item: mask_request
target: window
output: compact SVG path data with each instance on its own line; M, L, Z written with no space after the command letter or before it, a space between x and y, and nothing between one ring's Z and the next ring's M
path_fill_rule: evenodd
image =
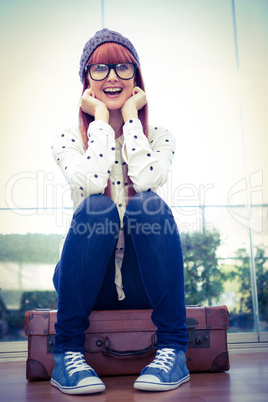
M268 9L267 3L260 0L213 1L194 0L190 2L169 0L137 1L131 13L122 0L104 1L104 24L130 38L139 53L146 89L150 113L150 124L163 126L175 133L177 140L177 150L169 183L159 192L171 207L180 229L185 250L186 290L188 303L226 304L230 312L230 333L235 341L241 342L241 334L251 342L268 340L267 293L268 269L267 254L268 242L267 131ZM51 156L50 149L54 136L61 128L77 124L77 110L81 89L78 74L79 60L83 45L93 33L101 28L101 9L96 2L85 3L81 0L71 3L48 0L39 14L40 3L32 2L14 7L1 5L3 20L0 30L6 39L1 74L3 93L1 104L3 115L0 124L4 144L1 148L1 184L6 190L1 199L1 252L0 256L1 306L1 341L25 340L23 329L24 310L36 306L56 306L56 297L51 279L57 259L58 244L68 226L72 213L68 189ZM176 68L171 75L166 73L165 66L170 59ZM196 244L204 249L202 258L196 252ZM191 273L195 273L198 279L197 283L192 282ZM157 68L152 72L151 61L157 61ZM57 7L61 8L61 21L57 17ZM51 28L47 32L47 20Z

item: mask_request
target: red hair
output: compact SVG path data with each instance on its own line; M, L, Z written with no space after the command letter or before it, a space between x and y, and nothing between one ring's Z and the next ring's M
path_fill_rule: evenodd
M101 45L94 51L87 64L100 63L104 63L111 64L131 62L138 63L134 57L130 52L130 51L120 44L108 42ZM79 114L79 127L84 145L86 150L88 147L88 141L87 132L89 124L94 121L94 117L88 114L83 112L80 107ZM147 103L142 109L138 111L138 117L143 127L144 136L148 137L148 108ZM135 85L139 87L145 92L145 88L139 64L138 64L135 75ZM133 187L133 183L131 181L128 177L128 194L129 200L136 193ZM88 74L84 74L82 94L89 86ZM105 191L106 195L110 196L110 179L108 185Z
M116 43L112 43L108 42L101 45L96 49L90 58L87 64L100 63L114 64L119 63L133 62L137 63L133 55L123 46ZM83 112L80 107L79 114L79 124L80 130L84 145L87 150L88 146L88 141L87 132L89 124L94 121L94 117L87 114ZM138 116L142 124L144 133L147 138L148 136L148 108L147 103L142 109L138 111ZM139 64L136 70L135 78L136 86L140 87L145 92L145 88ZM83 80L83 84L82 95L89 86L88 76L86 73Z

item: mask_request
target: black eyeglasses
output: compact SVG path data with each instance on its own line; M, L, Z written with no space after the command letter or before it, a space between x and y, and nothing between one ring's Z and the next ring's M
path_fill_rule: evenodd
M109 64L100 64L94 63L96 64L90 64L86 66L85 70L88 70L91 78L92 80L99 81L104 80L109 74L111 69L113 69L119 78L124 80L128 80L134 77L137 66L137 64L135 63L131 63Z

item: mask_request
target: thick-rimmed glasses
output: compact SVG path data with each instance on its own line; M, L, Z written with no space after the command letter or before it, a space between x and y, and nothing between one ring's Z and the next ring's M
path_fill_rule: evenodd
M137 66L137 64L135 63L131 63L109 64L100 64L94 63L96 64L90 64L86 66L86 70L88 70L91 78L92 80L99 81L104 80L109 74L111 69L113 69L119 78L124 80L128 80L134 77Z

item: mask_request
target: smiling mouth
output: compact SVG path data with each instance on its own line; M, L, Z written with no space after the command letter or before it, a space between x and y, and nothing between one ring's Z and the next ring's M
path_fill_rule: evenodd
M104 93L107 95L114 96L118 95L122 92L122 88L115 87L113 88L108 88L104 89Z

